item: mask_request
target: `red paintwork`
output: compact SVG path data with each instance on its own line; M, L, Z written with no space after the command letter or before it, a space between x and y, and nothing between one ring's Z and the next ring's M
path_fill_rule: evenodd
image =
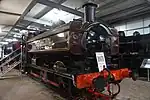
M93 84L93 80L98 77L101 76L105 78L103 79L107 79L109 75L108 71L104 70L105 71L94 73L93 73L78 75L76 77L76 86L78 89L82 89L83 88L87 89L88 92L93 95L94 98L91 100L95 100L97 98L101 98L105 100L111 100L111 95L101 94L103 93L96 92L94 87ZM123 68L125 69L111 70L110 72L114 77L114 81L118 81L128 77L130 77L130 75L131 71L127 68ZM58 87L59 87L59 84L56 83L50 80L48 80L43 77L42 80L47 83L51 83L50 84L55 86ZM30 72L32 73L29 73L35 77L40 78L40 75ZM110 90L109 83L107 85L107 91L109 91Z
M88 88L93 87L93 80L98 77L100 76L104 77L105 80L108 76L110 74L108 72L104 70L105 71L95 73L91 73L87 74L77 75L76 80L76 84L77 88L81 89L84 88ZM110 71L113 75L115 79L115 81L118 81L128 77L130 77L130 70L127 68L122 69L114 70Z
M46 83L48 83L54 86L59 87L59 84L56 83L52 81L48 80L44 78L41 79ZM32 72L30 74L35 77L38 78L40 78L40 75L36 74Z
M52 81L48 80L46 82L50 83L50 84L55 86L58 87L59 87L59 84L56 83Z
M35 77L40 78L40 76L39 75L32 72L30 74Z
M104 71L100 72L87 74L79 75L76 77L76 84L77 88L82 89L82 88L86 88L89 93L93 95L94 98L92 99L95 100L96 98L100 98L104 100L111 100L111 96L110 92L109 95L103 94L99 92L95 91L95 89L93 85L93 80L98 77L101 76L105 78L103 79L107 79L109 74L105 69ZM131 71L127 68L123 68L125 69L111 70L110 72L114 77L114 81L119 81L125 78L130 77L130 75ZM107 85L107 90L109 93L110 87L109 82Z

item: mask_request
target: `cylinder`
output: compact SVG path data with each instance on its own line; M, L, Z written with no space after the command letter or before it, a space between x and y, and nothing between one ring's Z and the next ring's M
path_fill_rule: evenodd
M83 5L84 11L84 22L94 22L95 20L95 14L97 6L96 4L92 3L87 3Z

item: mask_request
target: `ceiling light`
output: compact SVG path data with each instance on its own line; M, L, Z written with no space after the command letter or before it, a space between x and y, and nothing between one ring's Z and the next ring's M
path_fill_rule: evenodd
M34 41L32 43L36 44L40 41Z
M19 41L15 38L11 39L5 39L5 41L10 42Z
M29 31L29 33L36 33L36 31Z
M44 20L48 20L53 22L54 23L59 22L57 21L61 20L67 23L74 19L76 19L80 18L80 17L73 14L71 14L67 12L54 8L51 10L51 11L44 15L41 19ZM54 16L55 16L55 17L54 18Z
M56 44L54 43L52 43L52 46Z
M23 34L27 34L29 32L26 30L21 30L20 33Z
M64 33L60 33L56 35L59 37L64 37Z
M14 31L19 31L19 29L15 28L14 27Z
M17 38L21 38L21 35L16 35L16 33L13 37Z
M8 44L8 42L0 42L0 44L4 44L2 45Z
M7 49L14 49L12 47L8 47Z

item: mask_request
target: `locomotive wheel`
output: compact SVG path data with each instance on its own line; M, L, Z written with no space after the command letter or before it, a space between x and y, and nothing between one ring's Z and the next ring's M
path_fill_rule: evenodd
M56 61L53 66L53 69L57 72L66 72L67 70L67 68L66 68L64 63L61 61Z

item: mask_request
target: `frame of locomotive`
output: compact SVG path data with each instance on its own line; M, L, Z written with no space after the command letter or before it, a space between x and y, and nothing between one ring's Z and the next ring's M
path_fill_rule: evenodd
M99 98L104 97L105 100L109 100L115 97L120 91L119 82L123 79L127 77L132 77L132 72L128 68L111 70L107 69L106 70L106 66L101 66L105 69L99 72L95 54L97 52L104 52L107 56L107 65L112 54L109 52L113 51L112 55L119 53L118 49L119 44L118 43L118 39L112 42L110 37L114 37L110 33L112 32L104 25L100 23L94 21L96 5L92 3L88 3L84 5L85 8L84 23L80 20L75 20L68 24L61 26L49 31L43 33L32 38L27 41L26 46L26 64L25 71L31 75L40 79L46 83L49 83L66 91L72 96L77 96L70 100L80 100L81 97L84 100L90 100L94 98ZM118 90L116 93L112 93L109 88L109 84L114 84L118 86ZM89 50L85 54L89 52L88 56L84 57L82 49L87 46ZM105 37L109 37L110 41L109 42L103 39L99 39L101 35L96 35L100 33ZM104 87L108 87L107 91L108 95L101 93L104 89ZM85 62L85 58L87 58L87 63L89 60L90 64L89 65L91 69L87 66ZM96 31L99 30L98 33L92 33L91 29ZM74 64L69 63L70 59L73 59ZM89 40L85 42L89 45L88 46L84 44L85 40ZM114 66L115 64L110 63L110 66ZM99 44L101 44L101 48L99 51ZM96 38L88 38L89 36L94 37ZM82 93L86 90L89 92ZM71 65L66 67L66 64ZM81 65L78 67L73 67L75 66ZM85 38L83 34L86 34ZM106 44L106 48L104 47ZM94 50L98 48L98 50ZM83 96L87 96L86 98ZM108 46L109 43L109 48Z

